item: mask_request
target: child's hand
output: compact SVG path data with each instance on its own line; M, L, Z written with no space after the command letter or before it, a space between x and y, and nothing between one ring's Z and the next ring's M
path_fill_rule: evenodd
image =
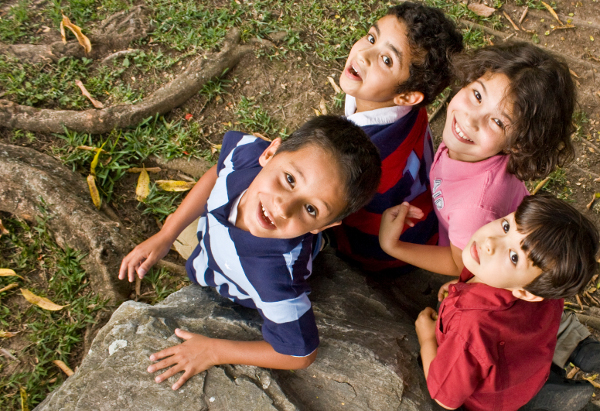
M413 220L417 220L423 218L424 214L421 209L411 205L406 202L390 208L385 211L382 216L379 234L379 240L383 250L386 251L392 249L398 242L405 224L411 227L415 224Z
M171 368L155 378L155 382L159 383L182 371L185 373L170 387L174 390L179 389L189 378L217 364L212 357L212 353L210 347L210 343L213 339L200 335L188 332L180 329L176 329L175 334L186 341L181 344L163 350L150 356L150 360L154 361L163 360L148 367L147 371L153 373L159 370L172 366Z
M438 316L436 311L432 307L427 307L420 313L415 323L416 330L419 342L422 347L427 340L436 339L435 334L436 321Z
M141 280L153 265L167 254L170 249L172 242L165 240L163 235L159 232L135 247L122 261L118 277L121 280L128 278L129 282L135 281L135 271Z
M438 293L438 301L443 301L447 296L449 292L449 286L452 284L456 284L459 280L460 279L456 279L451 281L450 281L442 285Z

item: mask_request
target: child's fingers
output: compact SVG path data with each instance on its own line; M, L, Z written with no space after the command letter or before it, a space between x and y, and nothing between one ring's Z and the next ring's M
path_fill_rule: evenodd
M149 358L152 361L157 361L162 359L166 357L169 357L175 354L176 354L176 347L178 347L178 345L176 346L170 347L160 351L152 354Z
M196 375L191 371L186 369L184 373L175 384L173 384L172 388L173 390L177 390L190 378L194 375Z
M173 356L169 356L154 364L151 364L147 369L148 373L153 373L160 370L168 367L177 363L179 361ZM154 361L157 361L152 359L152 356L149 358Z
M182 371L185 371L185 368L179 364L177 364L167 370L163 373L155 377L155 382L160 383L164 381L178 373Z

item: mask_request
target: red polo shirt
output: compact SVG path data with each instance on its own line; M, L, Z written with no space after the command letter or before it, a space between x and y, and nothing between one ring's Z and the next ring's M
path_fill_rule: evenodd
M462 405L468 410L516 410L527 403L541 388L548 377L556 343L557 333L563 308L563 300L546 300L539 302L528 302L515 298L510 291L496 288L480 283L465 283L473 275L464 268L459 283L450 286L449 294L441 304L436 325L436 337L438 344L437 356L431 363L427 380L428 389L432 397L447 406L457 408Z

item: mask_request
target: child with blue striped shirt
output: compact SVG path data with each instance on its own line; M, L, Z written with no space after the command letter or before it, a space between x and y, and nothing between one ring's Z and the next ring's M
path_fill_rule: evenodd
M263 341L233 341L211 338L177 329L175 334L186 341L181 344L155 353L149 359L159 362L150 366L147 371L152 372L173 366L155 379L159 383L180 372L185 372L172 387L175 391L190 377L217 364L242 364L281 369L296 369L308 367L315 360L319 340L314 315L307 295L309 291L307 280L311 273L316 237L322 230L339 224L343 218L364 206L371 198L379 183L381 167L378 151L361 128L341 117L321 116L306 122L286 140L276 139L270 143L249 135L237 132L226 133L217 165L207 171L159 232L135 248L122 262L119 278L134 281L136 271L141 279L150 267L166 254L181 231L199 216L198 231L199 243L186 265L191 282L213 287L223 296L246 307L257 309L263 319Z

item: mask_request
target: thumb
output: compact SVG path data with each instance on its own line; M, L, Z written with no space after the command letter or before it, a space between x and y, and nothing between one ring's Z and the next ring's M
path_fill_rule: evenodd
M153 256L149 256L136 270L140 279L144 277L155 263Z
M183 340L188 340L193 337L193 333L188 332L188 331L177 328L176 330L175 328L175 334L180 338L185 339Z

